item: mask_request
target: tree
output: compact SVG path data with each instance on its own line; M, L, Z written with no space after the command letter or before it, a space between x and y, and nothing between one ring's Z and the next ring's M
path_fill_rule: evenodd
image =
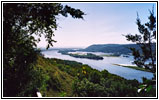
M156 17L154 15L154 11L153 8L151 12L149 9L150 15L148 18L149 21L147 23L143 24L142 25L138 14L137 15L136 23L138 27L139 32L140 34L131 35L131 34L126 35L127 40L130 41L134 42L135 43L140 46L141 49L139 50L138 48L138 50L134 48L130 48L132 51L133 57L134 55L134 61L135 59L134 63L139 67L141 67L151 70L151 72L155 73L156 71L156 52L155 48L156 42Z
M53 42L57 42L51 38L54 36L54 32L57 28L57 24L56 21L59 15L66 17L67 17L69 13L73 18L83 18L84 12L80 11L82 10L72 8L68 6L64 6L59 3L3 3L3 96L29 96L31 93L35 88L39 88L43 86L41 83L46 82L43 80L46 76L45 75L41 76L37 76L42 74L43 73L40 69L34 67L38 56L40 52L38 51L36 47L36 43L40 41L41 34L42 36L43 34L45 38L48 43L47 48L51 46L53 46ZM36 39L35 39L33 35L36 35L40 38ZM30 90L26 91L27 90L29 86ZM40 82L41 85L38 85L39 83ZM36 79L40 81L34 80Z
M138 87L141 88L137 91L140 92L142 91L143 93L144 94L150 91L150 89L153 95L152 89L153 91L152 87L156 86L156 55L156 17L154 15L154 7L151 12L149 9L150 14L148 18L150 20L147 23L143 24L142 25L137 12L137 20L136 24L138 25L138 29L140 34L131 35L131 34L126 35L127 40L130 41L134 42L138 45L139 45L141 49L139 50L138 50L134 48L130 48L134 57L134 62L138 67L142 67L148 69L152 72L154 73L154 78L151 80L146 80L146 82L143 78L143 84Z

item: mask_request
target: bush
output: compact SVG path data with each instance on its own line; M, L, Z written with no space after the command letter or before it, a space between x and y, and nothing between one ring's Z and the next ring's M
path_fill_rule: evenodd
M78 96L87 97L96 97L104 95L105 92L103 87L98 84L95 84L89 81L87 81L89 80L85 78L81 81L80 81L76 79L74 82L73 89L74 93Z
M110 73L106 70L105 70L101 71L101 73L103 78L107 78L107 77L109 74Z
M100 73L96 71L92 71L89 76L89 81L95 83L100 83L101 75Z

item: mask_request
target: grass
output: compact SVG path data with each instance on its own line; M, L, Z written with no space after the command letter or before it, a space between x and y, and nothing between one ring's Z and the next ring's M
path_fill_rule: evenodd
M49 87L45 93L45 96L48 97L60 97L62 92L68 93L64 95L67 96L72 96L73 92L72 94L73 90L72 92L72 83L74 79L75 78L71 76L65 72L61 71L56 65L57 64L53 64L45 58L41 57L38 58L37 66L39 66L48 73L48 74L50 78L48 85L49 83Z
M133 69L142 71L151 72L150 70L143 68L135 66L129 66L117 64L112 64L115 65L125 67Z

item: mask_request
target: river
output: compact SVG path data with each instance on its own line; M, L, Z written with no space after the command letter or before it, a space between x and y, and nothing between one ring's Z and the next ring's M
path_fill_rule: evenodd
M126 79L131 79L129 80L135 79L139 81L140 82L142 82L142 77L146 77L147 79L151 79L153 76L153 74L149 72L141 71L137 70L124 67L113 65L114 64L123 64L132 65L131 61L132 62L133 62L133 58L132 56L126 57L121 57L123 56L117 57L104 57L104 59L102 60L94 60L82 58L75 58L68 55L64 55L60 53L58 53L58 50L51 50L47 51L42 51L42 53L44 56L45 57L52 58L56 58L66 60L68 60L80 62L84 64L88 64L90 66L95 69L100 70L100 71L105 69L109 71L110 73L115 74L122 77ZM103 54L104 53L97 52L93 53L97 55Z

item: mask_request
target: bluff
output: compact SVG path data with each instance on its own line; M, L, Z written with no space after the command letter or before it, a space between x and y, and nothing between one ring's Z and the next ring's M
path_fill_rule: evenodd
M86 48L79 51L95 52L101 52L108 53L123 54L127 54L131 53L130 47L131 48L135 48L139 50L141 50L139 46L140 45L134 44L96 44L89 46ZM152 46L153 50L154 52L156 48L156 46L155 42Z

